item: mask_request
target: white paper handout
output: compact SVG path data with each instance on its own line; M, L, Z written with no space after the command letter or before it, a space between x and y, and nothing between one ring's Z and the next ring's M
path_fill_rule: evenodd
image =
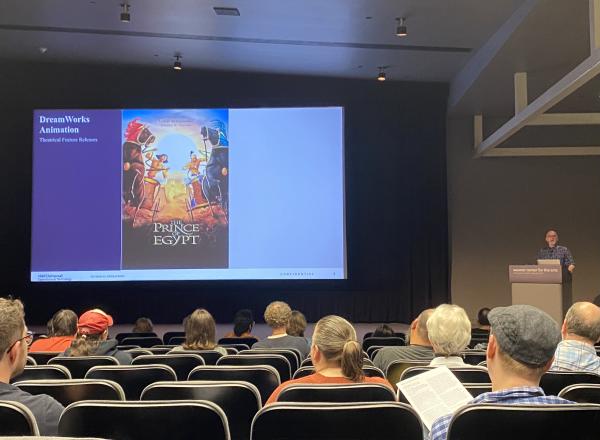
M445 366L441 366L413 377L397 383L397 386L420 417L425 426L430 430L434 421L440 417L454 412L455 410L471 401L473 397L460 382L452 372Z

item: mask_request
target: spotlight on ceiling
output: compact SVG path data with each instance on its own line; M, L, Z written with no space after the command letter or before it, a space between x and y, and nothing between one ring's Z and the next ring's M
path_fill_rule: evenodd
M387 66L381 66L377 68L379 69L379 73L377 77L377 80L382 82L385 81L386 81L386 75L385 68L386 70Z
M120 21L124 23L129 23L131 20L131 15L129 11L130 9L130 5L126 2L125 2L121 4L121 6Z
M405 21L406 21L405 17L398 17L397 19L396 17L397 25L395 35L399 37L404 37L408 35L407 27Z
M180 60L182 59L181 55L177 54L175 56L175 61L173 65L173 69L177 71L181 71L182 69L182 64Z

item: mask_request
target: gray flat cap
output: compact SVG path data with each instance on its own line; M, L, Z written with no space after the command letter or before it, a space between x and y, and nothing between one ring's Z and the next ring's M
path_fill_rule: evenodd
M552 357L561 338L559 325L546 313L535 307L527 305L513 305L506 307L497 307L490 311L488 315L492 333L495 337L502 351L514 359L532 367L544 366Z

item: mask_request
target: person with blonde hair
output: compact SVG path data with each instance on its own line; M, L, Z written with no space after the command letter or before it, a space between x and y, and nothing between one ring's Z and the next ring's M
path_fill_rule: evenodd
M272 394L266 404L276 402L281 391L286 387L293 384L343 384L367 382L383 384L391 388L390 384L385 379L376 377L366 377L363 372L363 354L361 345L357 339L356 332L352 324L342 317L331 315L323 318L317 322L312 338L311 357L315 370L314 374L301 378L288 381L280 385Z
M297 310L292 310L290 318L287 325L287 334L294 336L305 337L304 333L307 327L307 322L306 318L303 313Z
M460 353L467 348L471 338L471 324L467 314L464 309L456 305L446 304L442 304L434 310L427 322L427 326L428 336L434 351L434 358L429 365L436 366L444 365L450 367L456 366L458 367L466 365L465 364Z
M196 350L214 350L224 355L228 354L225 348L217 346L215 340L216 328L216 324L211 314L206 309L196 309L184 322L185 338L185 342L180 346L174 348L173 351Z
M280 301L274 301L268 305L264 313L264 318L267 325L271 328L272 334L266 338L254 344L251 348L292 348L298 350L304 359L308 354L310 349L307 340L302 337L289 335L286 330L293 312L287 303Z

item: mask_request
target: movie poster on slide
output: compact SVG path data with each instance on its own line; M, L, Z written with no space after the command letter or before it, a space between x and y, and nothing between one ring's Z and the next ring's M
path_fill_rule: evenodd
M228 268L228 182L229 176L228 153L228 109L212 109L207 110L127 110L122 113L123 157L122 180L123 199L122 220L122 269L199 268Z

